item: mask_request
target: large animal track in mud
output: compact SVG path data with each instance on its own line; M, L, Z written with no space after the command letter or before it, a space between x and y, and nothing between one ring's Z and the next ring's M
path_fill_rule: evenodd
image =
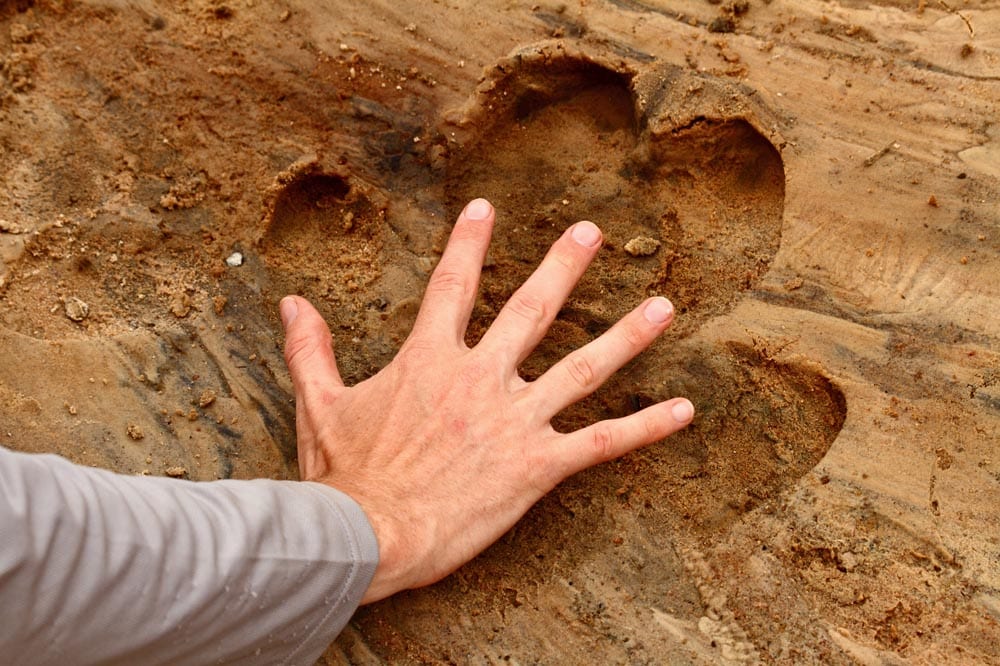
M468 338L473 343L566 227L585 216L603 226L607 242L544 341L521 369L526 378L535 378L560 357L598 335L649 294L672 297L679 313L672 331L593 396L561 414L556 425L566 430L625 414L672 395L690 395L700 411L695 425L669 442L585 477L584 486L615 468L657 489L678 517L700 525L716 525L774 495L817 463L841 427L846 409L839 391L813 368L778 361L747 345L699 339L698 328L711 318L725 314L768 268L781 240L784 176L779 153L744 117L713 116L713 101L733 94L733 89L704 78L669 81L646 97L661 99L640 107L631 76L584 57L560 56L505 62L477 94L470 139L451 151L442 186L451 218L471 198L484 195L496 203L498 220ZM305 163L279 177L259 247L275 296L292 290L314 299L331 321L345 375L356 381L376 371L393 353L383 330L401 309L411 317L421 285L413 280L387 280L383 273L393 264L412 264L416 253L406 237L443 237L443 222L393 223L394 204L372 204L377 188ZM677 126L664 122L666 99L694 95L700 101L679 107ZM635 237L651 238L660 246L651 256L632 256L624 247Z
M272 309L277 307L276 299L287 292L303 295L318 305L327 318L338 344L338 362L345 381L352 384L375 373L391 359L395 349L392 344L378 343L386 337L377 333L386 326L383 317L389 300L375 294L375 287L383 273L384 265L392 259L385 255L385 207L375 206L360 185L342 176L324 173L314 164L300 166L280 179L288 183L276 188L266 227L259 245L264 264L273 282L269 304Z
M648 295L661 294L672 298L679 312L673 336L687 335L711 317L726 311L768 268L780 241L785 177L777 150L741 118L712 118L706 108L681 127L653 128L646 113L662 113L662 109L640 110L627 76L593 63L566 57L528 63L497 80L482 103L489 108L479 116L478 136L452 158L445 190L454 209L473 196L487 196L498 206L498 223L484 282L483 316L494 315L507 297L507 282L524 280L565 227L579 219L591 219L605 230L606 244L562 313L564 319L593 332L609 325ZM650 256L631 256L625 246L634 238L650 238L660 245ZM670 90L669 95L690 94L690 90Z
M549 594L535 586L586 565L587 557L621 557L621 542L591 544L578 553L581 535L642 531L661 536L630 539L622 574L665 584L684 577L685 559L670 551L677 543L664 534L710 535L755 506L766 505L819 462L843 425L847 407L841 394L814 366L777 361L766 347L707 339L697 333L704 323L729 311L768 269L780 243L785 178L779 154L746 117L713 113L712 103L734 91L710 79L667 80L640 105L631 76L582 57L517 59L503 64L477 94L467 139L450 153L442 190L451 218L471 198L484 195L495 203L498 219L468 337L472 345L566 227L581 218L592 219L603 228L607 242L542 343L520 370L526 378L535 378L564 354L594 338L649 294L671 296L679 314L671 332L594 395L560 414L556 426L567 431L603 418L620 416L672 395L688 395L699 409L696 424L667 441L569 480L536 507L504 540L447 582L361 614L361 627L378 643L389 646L402 636L410 647L419 645L437 617L424 617L413 609L451 606L457 617L494 608L526 637L534 634L533 612L510 609L511 599L537 608ZM340 229L309 234L309 225L337 225L341 210L316 224L308 207L290 204L275 209L270 245L308 238L331 249L347 237ZM393 311L400 300L413 309L412 283L402 290L374 277L365 302ZM346 282L304 288L339 303L350 299L355 274L352 267ZM364 315L328 309L337 330L355 330ZM659 248L649 256L634 256L625 246L637 236L652 239ZM347 350L349 366L375 368L365 351ZM292 184L280 197L305 199L307 187ZM385 348L369 340L371 358L385 359ZM371 232L362 230L351 240L367 247ZM445 645L422 645L433 654L450 654ZM672 583L680 600L697 595ZM671 119L670 97L694 97L676 105ZM277 238L291 222L295 229L284 242ZM429 223L424 233L439 237L443 231ZM344 191L339 207L348 208L350 196ZM547 637L535 635L541 650ZM383 252L375 261L393 261Z

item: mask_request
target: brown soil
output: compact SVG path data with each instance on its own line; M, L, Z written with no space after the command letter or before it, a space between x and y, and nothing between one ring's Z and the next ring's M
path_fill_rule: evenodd
M693 427L663 443L571 478L542 501L494 547L442 583L364 608L324 658L330 663L994 663L1000 660L1000 496L999 213L1000 8L978 0L951 5L785 2L364 3L91 0L76 2L7 2L0 11L0 444L123 471L196 478L294 477L294 415L275 304L289 291L311 298L331 323L343 376L354 383L386 364L407 333L455 215L472 196L487 196L498 208L497 226L469 336L473 343L562 230L582 217L599 223L608 241L546 339L521 369L528 379L601 332L648 294L671 296L680 314L672 331L593 396L558 416L562 430L625 414L672 395L690 396L699 411Z

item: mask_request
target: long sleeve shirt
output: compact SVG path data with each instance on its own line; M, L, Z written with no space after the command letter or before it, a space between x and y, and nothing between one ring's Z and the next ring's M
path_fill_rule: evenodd
M75 465L58 456L22 454L0 449L0 660L13 664L313 664L354 613L373 576L379 556L375 535L362 509L349 496L317 483L266 480L199 482L122 475Z

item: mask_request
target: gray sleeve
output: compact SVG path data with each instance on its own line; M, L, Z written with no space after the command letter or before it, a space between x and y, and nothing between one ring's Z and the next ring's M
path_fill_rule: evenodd
M376 538L361 508L346 495L321 484L273 480L197 482L126 476L75 465L58 456L19 454L0 448L0 652L5 663L26 664L313 664L354 613L375 572L378 554Z

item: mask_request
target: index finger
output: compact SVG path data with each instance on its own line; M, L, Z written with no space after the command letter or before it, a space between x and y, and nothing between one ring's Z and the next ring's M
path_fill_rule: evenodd
M453 339L458 346L464 344L465 331L475 302L482 267L489 244L495 219L495 211L489 202L482 198L471 201L459 215L444 252L429 281L413 330L414 335L444 335Z

